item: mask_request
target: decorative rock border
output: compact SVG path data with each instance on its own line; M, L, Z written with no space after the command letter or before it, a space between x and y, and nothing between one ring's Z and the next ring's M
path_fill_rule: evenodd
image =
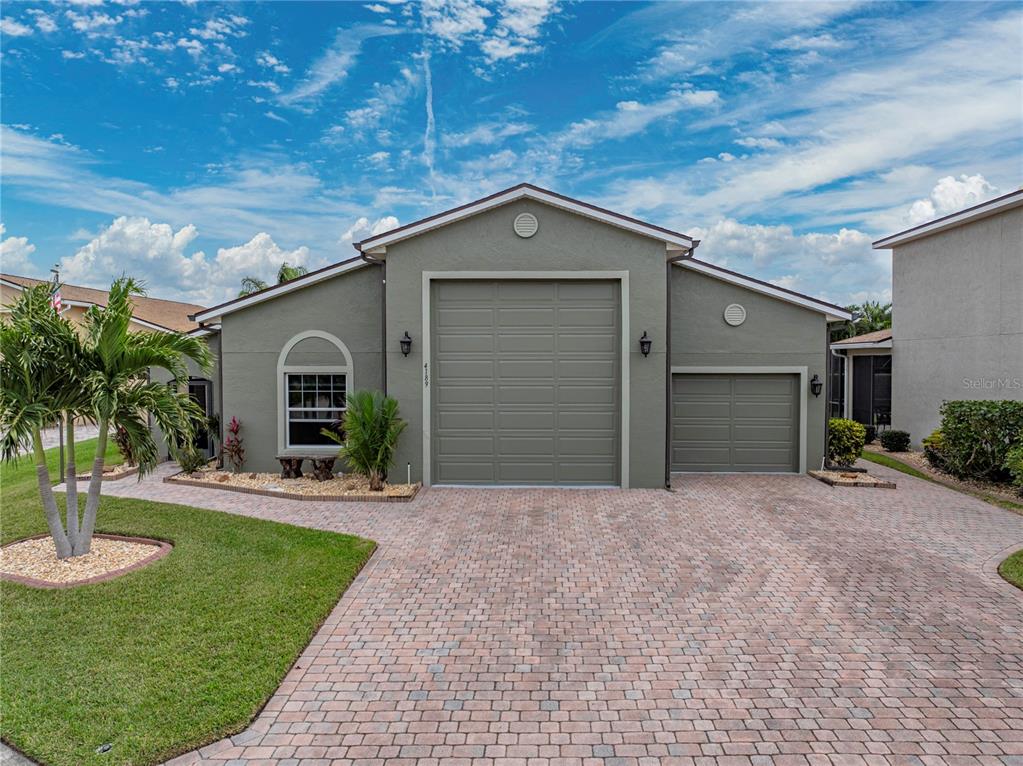
M831 486L846 487L861 487L885 489L896 489L896 483L891 481L877 478L863 472L857 472L855 477L843 476L841 471L827 471L813 470L808 472L810 476Z
M60 583L7 573L0 573L0 579L39 589L66 589L108 581L146 566L167 556L173 548L172 542L148 538L100 533L95 533L93 537L150 545L156 549L153 553L132 565L88 578L71 582ZM30 540L47 538L50 534L40 534L12 541L3 547Z
M302 501L337 502L369 502L400 503L409 502L417 497L422 486L417 484L413 493L407 496L367 495L350 494L346 495L313 495L294 493L281 490L267 490L249 487L234 486L190 479L186 478L182 472L163 478L165 483L219 490Z
M135 475L139 472L137 467L130 467L120 471L108 473L104 472L100 481L116 481L131 476ZM79 481L87 481L91 480L91 472L85 473L75 475Z

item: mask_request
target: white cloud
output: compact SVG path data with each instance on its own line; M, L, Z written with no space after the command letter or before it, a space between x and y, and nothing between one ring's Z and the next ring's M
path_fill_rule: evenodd
M217 71L223 73L230 73L240 71L240 69L237 65L230 63L222 63L217 67Z
M0 19L0 33L10 37L30 36L33 32L32 28L15 20L8 17L4 17Z
M269 52L263 51L257 55L256 61L260 66L271 69L275 72L282 74L286 74L290 72L290 68L278 58Z
M389 8L383 5L379 4L368 4L363 6L365 8L375 13L382 14L386 14L390 12Z
M993 186L980 174L969 176L963 174L957 178L949 176L940 179L927 198L917 200L909 207L906 223L910 226L917 225L980 203L997 195L998 189Z
M177 41L176 46L183 49L194 58L198 58L204 53L205 47L200 41L193 39L181 38Z
M506 0L500 4L497 23L492 36L481 43L481 49L490 63L501 60L510 59L520 55L539 52L540 48L538 41L543 27L547 20L558 11L558 3L553 0Z
M169 89L174 90L178 89L180 85L180 81L173 77L168 77L164 79L164 83Z
M74 11L66 11L65 15L72 23L72 27L77 31L82 32L90 36L104 34L112 32L113 28L121 22L121 16L111 16L105 13L80 14Z
M811 232L797 235L789 226L749 225L725 217L707 228L693 227L687 232L702 241L696 253L697 258L765 280L789 289L843 305L854 301L855 295L890 300L890 253L871 250L871 236L855 229L844 228L832 233Z
M614 112L573 123L557 141L570 146L588 146L601 141L620 139L643 132L653 123L687 109L712 107L720 102L719 94L712 90L677 89L671 91L662 99L646 104L633 100L619 102Z
M37 9L31 9L27 12L33 16L36 27L43 33L51 33L57 30L58 26L52 17L44 11Z
M0 268L5 273L23 276L31 275L39 271L38 267L28 259L36 249L35 245L30 243L27 237L12 237L3 238L7 228L0 222Z
M848 43L834 38L829 32L815 35L792 35L779 42L775 47L785 49L797 51L809 51L832 50L848 47Z
M288 120L272 111L269 110L264 113L266 117L272 120L286 124L291 124Z
M208 41L217 40L224 40L230 37L240 37L246 34L244 27L250 22L247 18L236 15L225 17L208 19L202 27L192 27L188 30L191 35Z
M530 132L534 129L532 125L512 122L489 122L478 125L467 131L459 133L451 133L444 135L443 140L444 145L450 147L464 147L474 145L490 145L501 142L505 139Z
M387 165L390 158L390 153L386 151L378 151L368 156L367 161L378 167L384 167Z
M748 136L737 139L735 142L736 144L747 148L770 149L780 148L783 144L775 138L767 137L753 137Z
M260 232L243 245L218 249L216 257L211 259L201 250L188 252L199 234L197 227L190 224L176 230L167 223L152 223L148 218L121 216L79 249L73 256L62 258L61 275L67 282L102 287L124 273L140 279L162 297L182 298L201 303L212 303L234 296L244 275L270 280L283 261L299 266L307 263L309 252L305 246L290 250L281 249L268 233Z
M398 30L382 25L363 25L347 29L340 30L332 43L322 55L313 62L300 82L290 92L279 97L280 102L291 107L317 98L329 88L343 81L357 60L363 44L366 40L382 36L397 34Z
M399 220L394 216L385 216L378 219L370 225L368 217L361 216L341 235L340 242L349 242L360 241L368 237L383 233L399 226Z
M486 19L493 15L487 8L473 0L423 0L420 10L427 31L457 48L461 46L463 39L471 35L483 33L486 29Z
M65 49L61 51L62 58L66 60L72 60L81 59L85 58L85 52L80 52L68 50Z
M271 81L257 81L249 80L247 84L253 87L264 88L275 94L279 93L281 90L280 86L275 82Z
M398 77L392 82L387 84L375 83L373 87L374 95L368 98L361 107L349 110L345 114L346 125L356 133L377 128L385 121L390 119L394 112L405 104L416 92L419 82L418 76L407 67L403 67Z

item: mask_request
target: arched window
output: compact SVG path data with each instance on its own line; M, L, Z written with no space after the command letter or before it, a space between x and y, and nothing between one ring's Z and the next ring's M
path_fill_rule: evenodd
M353 388L353 366L351 353L342 341L332 334L319 330L308 330L294 336L285 344L280 353L277 366L278 408L278 453L283 454L290 452L335 452L338 445L322 434L322 429L336 429L346 410L347 395Z

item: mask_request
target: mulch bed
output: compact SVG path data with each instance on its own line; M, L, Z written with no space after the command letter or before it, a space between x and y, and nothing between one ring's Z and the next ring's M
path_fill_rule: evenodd
M329 481L318 481L310 477L295 479L283 479L278 474L241 472L235 473L208 468L190 474L178 473L163 479L167 483L306 501L351 502L409 502L418 494L421 484L386 484L383 492L373 492L368 489L368 481L364 477L353 475L337 475Z
M0 548L0 579L33 587L47 589L67 588L107 581L143 567L164 557L173 549L169 542L145 538L97 533L93 535L90 553L58 561L52 538L47 533L12 542Z
M925 474L936 482L948 487L962 492L986 494L998 499L1018 504L1023 504L1023 497L1010 486L997 483L963 479L959 479L949 474L937 470L928 461L921 451L888 452L876 444L869 444L864 447L865 451L886 455L893 459L907 464Z
M863 487L887 489L895 489L897 483L875 477L867 473L835 470L811 470L809 475L831 486L852 487Z

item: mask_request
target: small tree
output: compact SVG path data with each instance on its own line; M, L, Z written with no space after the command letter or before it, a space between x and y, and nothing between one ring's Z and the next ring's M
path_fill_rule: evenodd
M278 271L276 279L278 284L286 282L304 275L309 272L306 267L297 265L292 265L284 261ZM241 283L241 289L238 297L244 297L251 294L268 288L269 286L265 281L257 277L247 276L242 278Z
M168 438L185 444L192 439L192 419L203 414L183 389L187 377L186 358L194 359L205 372L212 366L209 351L202 340L179 333L131 332L132 306L130 295L143 293L140 284L124 277L113 282L106 307L93 306L86 313L83 338L79 336L68 320L57 315L49 299L56 285L26 289L0 326L0 419L4 432L2 444L3 460L16 460L19 452L31 444L37 467L40 496L59 559L89 553L100 499L104 459L111 427L121 430L142 476L155 466L158 451L149 428L150 415ZM57 509L41 439L41 429L55 420L61 414L67 423L67 520L65 529ZM82 417L95 421L100 429L84 512L79 519L73 422ZM170 372L176 384L171 387L148 379L152 368L161 368Z
M322 433L341 445L340 456L348 462L355 471L368 477L370 491L382 491L400 436L407 424L398 417L398 404L396 400L376 391L358 391L350 394L347 399L347 408L343 420L344 438L325 428Z

